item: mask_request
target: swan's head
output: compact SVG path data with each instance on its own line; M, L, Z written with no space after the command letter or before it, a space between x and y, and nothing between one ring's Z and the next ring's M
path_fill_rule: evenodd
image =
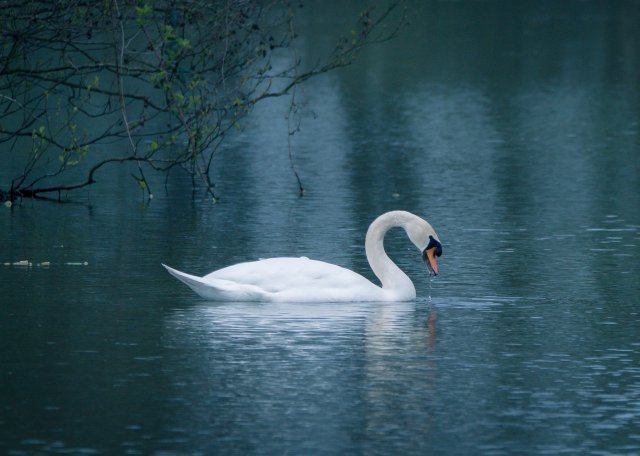
M431 225L427 222L419 217L414 216L406 226L407 233L412 243L418 247L422 253L422 258L426 265L429 274L437 275L438 271L438 266L436 258L442 256L442 246L437 235Z
M422 251L422 257L427 267L429 274L437 275L438 271L438 267L436 257L440 257L442 254L442 245L435 237L430 235L429 237L429 241L426 248Z

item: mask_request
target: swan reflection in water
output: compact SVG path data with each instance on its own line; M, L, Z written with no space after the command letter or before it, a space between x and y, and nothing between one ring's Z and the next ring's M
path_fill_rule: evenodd
M196 420L211 420L216 423L236 423L232 426L212 426L212 439L224 432L226 437L260 445L266 435L280 435L283 429L299 429L300 423L317 426L320 437L347 444L353 432L379 433L392 413L407 413L407 419L424 418L424 410L415 416L410 409L398 411L398 404L422 407L426 398L435 393L433 355L436 346L435 315L432 310L427 317L423 302L372 303L204 303L175 310L167 315L164 338L177 358L166 362L176 370L167 373L174 386L175 427ZM294 439L298 437L287 434L285 438ZM422 421L414 426L426 426Z
M435 307L432 307L427 317L427 348L429 353L435 353L436 349L437 335L437 325L436 327L437 319L437 313Z

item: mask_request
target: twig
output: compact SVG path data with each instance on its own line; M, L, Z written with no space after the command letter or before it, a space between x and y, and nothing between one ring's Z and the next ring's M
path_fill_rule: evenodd
M296 129L292 130L291 124L292 116L296 114L297 110L297 105L295 100L297 85L292 88L289 110L286 116L288 133L287 138L287 144L289 160L291 169L296 179L300 197L304 196L305 191L300 177L295 167L293 156L293 150L291 138L299 129L301 120L298 115ZM295 36L295 32L293 26L293 13L291 9L291 5L289 5L288 15L289 35L292 44ZM291 44L294 62L298 61L295 45ZM296 78L298 65L294 65L294 79Z
M120 46L117 41L115 27L113 32L114 36L114 41L116 68L116 77L118 89L122 120L126 130L127 136L133 152L134 157L137 153L137 146L133 139L130 124L128 118L126 107L126 103L124 91L124 84L122 70L124 63L124 53L127 46L125 32L121 14L117 0L113 0L115 8L115 12L120 33ZM153 196L147 180L145 176L141 165L141 161L137 161L138 170L140 175L137 179L144 193L145 191L151 199Z

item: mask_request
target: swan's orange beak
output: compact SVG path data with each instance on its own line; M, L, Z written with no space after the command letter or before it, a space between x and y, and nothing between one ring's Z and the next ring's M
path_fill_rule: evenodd
M431 248L427 249L423 252L423 259L427 267L427 269L430 274L437 275L438 273L438 267L436 259L436 246Z

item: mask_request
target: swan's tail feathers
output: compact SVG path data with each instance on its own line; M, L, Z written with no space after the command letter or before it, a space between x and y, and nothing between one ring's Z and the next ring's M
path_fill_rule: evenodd
M264 293L255 287L240 287L233 282L227 280L217 279L207 279L182 272L172 268L164 264L161 265L172 275L187 285L201 297L209 300L220 301L259 301L264 299Z
M203 287L206 287L206 285L202 279L202 278L185 273L172 268L164 264L161 265L166 268L169 273L193 289L196 293L201 294L200 291Z

